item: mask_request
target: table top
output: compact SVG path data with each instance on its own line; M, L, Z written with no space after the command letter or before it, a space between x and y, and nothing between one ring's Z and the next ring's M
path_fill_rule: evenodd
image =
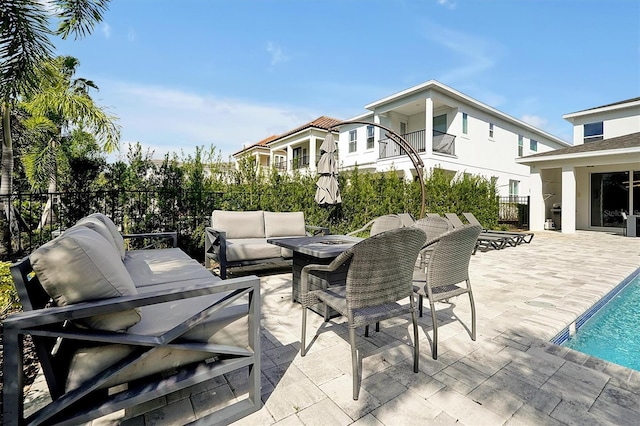
M268 238L266 242L290 249L295 253L300 253L319 258L327 258L336 257L356 243L362 240L362 238L342 235L325 235L321 236L297 237L290 237Z

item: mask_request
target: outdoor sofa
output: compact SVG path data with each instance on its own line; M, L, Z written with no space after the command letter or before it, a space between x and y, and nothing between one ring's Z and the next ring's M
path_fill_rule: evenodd
M319 234L325 235L329 233L329 228L306 225L303 212L237 211L214 210L211 217L211 226L205 229L205 267L210 269L212 260L219 264L219 274L222 279L227 279L227 269L234 267L286 261L290 262L293 256L291 250L274 245L267 242L267 238L286 237L300 237Z
M252 276L222 281L176 247L176 233L140 234L125 237L169 238L171 248L125 251L124 238L110 219L99 213L85 218L10 268L24 312L9 316L4 323L4 373L3 406L4 424L80 423L172 393L236 370L246 371L247 395L237 395L232 404L211 414L204 423L229 423L259 409L261 405L260 395L259 278ZM23 376L22 369L23 335L31 334L53 401L27 418L23 418Z

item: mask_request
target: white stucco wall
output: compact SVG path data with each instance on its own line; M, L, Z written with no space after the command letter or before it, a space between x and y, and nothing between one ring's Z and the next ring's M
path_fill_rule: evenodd
M573 124L573 145L584 144L584 124L594 123L602 121L604 138L606 139L638 132L640 132L640 106L625 107L622 104L620 107L601 111L598 109L581 113L570 114L564 117Z

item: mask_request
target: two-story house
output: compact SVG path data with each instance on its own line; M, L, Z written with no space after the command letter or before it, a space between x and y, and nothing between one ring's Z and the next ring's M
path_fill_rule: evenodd
M329 130L341 121L330 117L322 116L280 135L274 135L232 154L237 162L241 158L247 156L255 159L256 165L266 171L273 167L279 172L286 172L290 173L296 170L312 173L316 171L316 164L320 157L319 149Z
M548 218L552 220L556 229L561 229L563 233L573 233L577 229L621 232L623 225L622 211L628 214L640 215L640 97L567 114L562 117L573 124L573 146L549 152L532 155L516 160L520 164L530 166L530 230L542 230Z
M399 134L417 151L425 166L425 174L435 167L448 171L452 174L468 173L496 180L500 195L527 195L529 191L529 167L515 162L516 158L535 153L545 152L570 146L567 142L436 81L431 80L366 105L367 112L347 121L364 121L381 125ZM360 170L383 171L394 169L408 179L412 179L417 173L410 159L396 143L387 138L384 130L372 125L362 124L340 125L339 151L341 168L351 168L357 165Z

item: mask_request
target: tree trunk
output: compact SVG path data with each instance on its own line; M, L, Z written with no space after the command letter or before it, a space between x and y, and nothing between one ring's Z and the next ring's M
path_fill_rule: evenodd
M0 207L2 218L0 221L0 233L4 249L8 255L12 255L12 229L11 222L16 219L11 216L11 200L13 177L13 153L11 133L11 110L9 102L5 100L2 103L2 122L3 128L2 151L0 186Z

